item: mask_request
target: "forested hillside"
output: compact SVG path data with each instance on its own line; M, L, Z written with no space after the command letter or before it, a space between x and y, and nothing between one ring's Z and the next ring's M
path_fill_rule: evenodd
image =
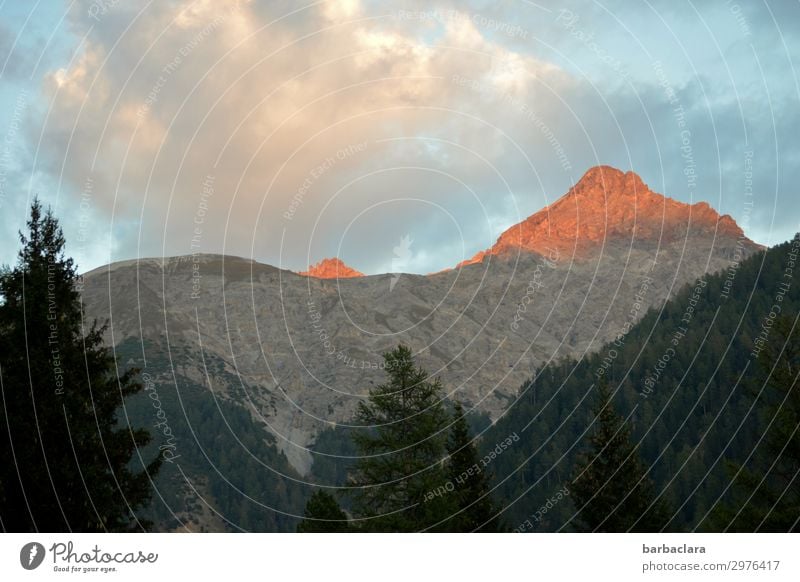
M583 360L551 362L520 390L518 398L499 422L482 436L485 448L510 433L519 432L521 441L493 463L498 496L503 499L505 519L514 527L529 520L538 531L569 530L575 526L575 505L566 493L554 501L560 489L570 487L576 456L593 430L590 410L600 378L608 379L614 408L631 426L633 440L661 499L669 505L672 515L667 529L680 531L738 529L789 529L780 523L778 508L755 507L768 502L767 487L784 494L781 501L796 510L797 482L787 488L799 465L788 456L797 450L797 433L786 429L797 426L797 389L784 401L789 385L796 384L798 333L795 327L800 306L800 281L795 279L800 237L749 258L737 266L687 286L661 309L653 309L629 332ZM783 384L771 369L774 362L796 375L784 375ZM773 445L780 438L791 441L780 459ZM800 514L784 517L790 527ZM762 489L750 498L759 483Z

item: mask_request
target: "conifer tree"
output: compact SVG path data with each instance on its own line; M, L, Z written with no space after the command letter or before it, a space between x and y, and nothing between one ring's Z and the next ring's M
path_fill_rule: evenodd
M384 356L389 381L369 391L369 401L359 403L356 417L364 431L355 435L354 440L360 455L353 478L355 488L353 510L363 530L399 532L443 529L445 520L452 514L453 496L431 494L447 481L443 465L446 454L446 431L448 416L442 403L441 384L438 379L431 380L423 369L416 367L410 349L402 345Z
M570 490L577 512L577 528L587 531L614 532L656 532L667 526L669 514L663 501L655 499L653 483L645 475L644 469L631 440L630 428L614 410L607 382L602 378L598 385L597 399L594 406L595 428L588 440L587 451L580 457Z
M447 527L450 531L465 532L491 532L500 530L499 520L490 493L491 476L480 461L477 449L470 435L469 428L463 408L459 402L455 402L453 423L448 440L449 459L447 465L448 482L453 484L453 493L456 501L455 514L448 520Z
M306 505L303 521L297 526L297 531L303 533L333 533L350 531L347 515L342 510L334 497L325 491L316 491L309 499Z
M149 443L149 432L123 425L119 412L125 398L138 392L143 387L135 381L134 369L118 375L114 357L103 344L104 327L93 324L85 330L77 284L79 280L72 260L64 255L65 239L55 217L34 200L27 226L28 234L19 233L22 246L15 268L4 267L0 275L0 481L0 526L6 531L24 532L105 531L141 530L149 524L136 517L136 511L149 503L151 479L160 464L160 458L145 465L137 449ZM135 471L136 464L146 470Z

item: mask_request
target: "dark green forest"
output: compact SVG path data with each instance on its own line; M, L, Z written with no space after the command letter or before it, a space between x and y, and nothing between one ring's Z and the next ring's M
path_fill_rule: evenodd
M743 260L738 269L707 276L704 281L686 287L660 309L651 309L629 333L583 360L554 362L543 367L519 392L518 399L482 439L487 444L514 430L524 435L519 444L495 462L496 488L505 508L504 514L510 523L518 525L536 514L561 487L570 486L572 469L591 422L592 390L605 377L613 394L612 402L621 416L629 418L634 443L659 496L670 508L671 517L665 528L676 531L771 530L797 529L799 481L791 481L799 468L797 432L781 457L770 443L798 426L797 354L800 281L793 281L800 238ZM555 504L534 524L537 531L572 530L576 508L568 499ZM767 488L786 492L781 503L764 523L760 522L770 508L760 507L755 521L735 516L743 506L764 504ZM795 371L776 386L772 365L776 362ZM789 466L789 479L774 469ZM775 405L789 395L777 417ZM762 478L761 490L750 496ZM755 485L747 475L759 475Z

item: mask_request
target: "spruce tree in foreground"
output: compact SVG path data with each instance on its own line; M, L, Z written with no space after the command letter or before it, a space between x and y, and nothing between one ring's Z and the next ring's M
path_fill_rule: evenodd
M449 456L447 467L449 483L453 484L453 493L456 505L454 514L447 523L447 530L457 532L494 532L501 531L500 519L495 516L498 512L493 503L490 494L490 485L491 477L480 461L476 446L471 438L465 413L461 404L457 401L454 406L454 418L447 445Z
M324 492L314 493L306 505L305 518L298 527L299 532L369 531L392 532L440 531L457 532L501 532L502 527L490 495L490 474L485 470L471 437L463 407L456 401L452 421L443 407L441 385L438 379L430 380L424 370L415 366L410 349L400 346L385 356L388 382L371 390L368 402L359 404L356 420L364 427L363 432L355 435L354 440L360 456L352 479L354 520L350 524L333 496Z
M301 533L338 533L350 531L347 515L341 509L335 498L330 494L324 491L317 491L310 497L305 509L303 521L297 526L297 531Z
M366 428L354 438L359 454L353 481L355 488L353 511L359 527L365 531L408 532L425 530L440 531L446 528L446 520L453 512L454 500L452 495L431 495L448 480L443 465L446 454L446 431L448 416L443 406L441 384L438 379L430 380L424 370L415 366L410 349L403 345L384 355L388 382L370 390L368 402L358 403L357 422Z
M149 432L120 425L118 413L125 399L143 388L134 379L134 370L118 375L115 360L102 341L103 328L94 324L84 332L75 265L64 254L64 235L50 210L44 213L38 201L34 201L27 225L28 235L20 233L21 247L17 266L0 271L0 474L0 526L4 531L20 532L111 531L140 530L146 525L135 517L135 511L148 503L151 493L151 479L160 465L160 458L147 464L146 471L134 471L132 465L143 466L136 449L150 442Z
M581 456L570 489L575 506L578 512L576 526L583 531L615 532L659 532L666 526L669 520L669 513L663 501L655 501L654 487L649 478L645 477L645 471L631 441L631 429L614 410L608 385L603 377L599 383L596 403L594 407L595 423L594 431L588 440L587 452Z

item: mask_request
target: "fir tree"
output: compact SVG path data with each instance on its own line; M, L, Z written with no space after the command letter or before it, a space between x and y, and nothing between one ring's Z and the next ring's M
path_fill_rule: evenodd
M303 533L333 533L350 531L347 515L342 510L334 497L325 491L317 491L310 497L305 509L303 521L297 526L297 531Z
M432 494L447 482L443 464L446 453L446 431L448 416L442 404L441 384L438 379L430 380L424 370L415 366L410 349L402 345L384 356L389 381L369 391L369 402L358 403L357 420L365 429L353 437L360 456L353 479L355 489L353 509L361 528L370 531L401 531L441 530L445 521L452 513L452 496Z
M160 464L160 458L148 464L143 471L135 472L134 465L144 466L137 450L151 440L147 431L122 425L118 413L125 398L141 390L133 369L118 375L114 358L102 342L104 328L95 323L85 330L77 285L79 281L72 259L64 257L64 237L55 217L34 200L27 225L29 234L19 233L22 246L16 268L4 267L0 275L0 424L0 484L0 519L3 530L21 532L107 531L140 530L148 524L136 518L136 510L148 504L151 492L150 481Z
M578 528L587 531L616 532L651 532L660 531L666 526L669 519L665 504L661 500L656 501L652 482L645 475L644 469L630 439L631 429L614 410L607 382L603 378L599 383L596 403L593 410L595 418L595 428L588 440L588 450L579 460L570 490L577 510Z
M499 520L496 516L497 512L490 496L490 486L491 476L479 461L479 456L475 445L470 437L469 428L462 405L457 401L454 405L454 417L448 441L449 460L447 466L448 482L452 484L456 503L455 513L447 523L447 527L450 531L467 532L491 532L500 530Z

